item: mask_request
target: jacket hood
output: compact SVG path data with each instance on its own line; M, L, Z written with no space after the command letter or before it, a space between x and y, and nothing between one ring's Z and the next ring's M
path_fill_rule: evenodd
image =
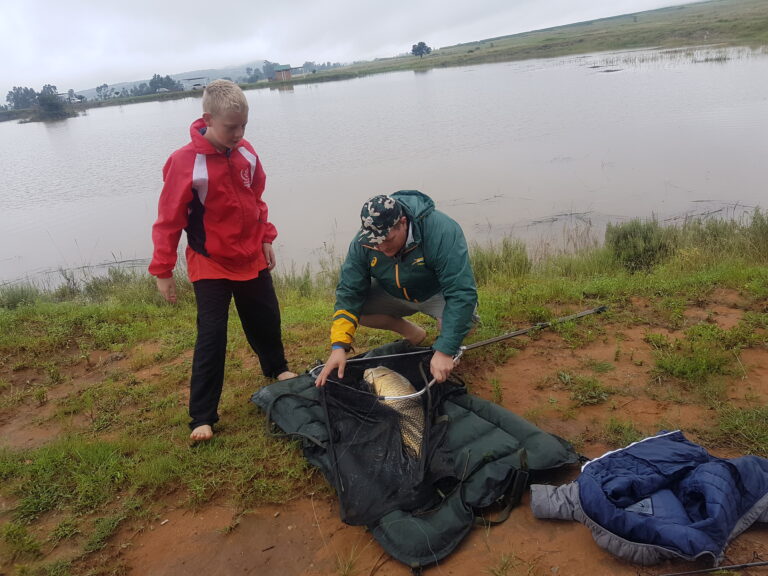
M401 190L390 195L405 207L409 220L421 220L435 210L435 205L432 199L426 195L416 190Z
M405 250L416 244L420 244L422 239L421 222L430 214L435 210L435 205L432 199L426 195L416 190L401 190L390 195L397 200L404 207L410 223L410 233L406 241Z
M202 154L216 154L220 152L205 138L204 133L206 128L206 124L203 118L196 119L190 127L190 137L196 152Z

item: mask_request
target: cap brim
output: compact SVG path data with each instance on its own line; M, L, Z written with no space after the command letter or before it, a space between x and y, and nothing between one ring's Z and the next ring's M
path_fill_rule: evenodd
M365 245L379 245L385 240L389 233L390 229L388 229L382 233L378 233L366 228L361 228L358 232L356 239L358 243Z

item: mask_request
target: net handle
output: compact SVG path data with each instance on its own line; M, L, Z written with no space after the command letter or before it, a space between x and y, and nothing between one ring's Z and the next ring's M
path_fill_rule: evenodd
M607 311L607 306L603 305L595 308L586 310L570 315L558 318L551 321L538 323L528 327L492 338L467 345L461 346L453 358L454 367L465 351L474 349L483 346L499 342L537 330L539 330L587 316L593 314L599 314ZM387 401L394 400L405 400L419 397L429 390L435 384L436 379L432 378L421 390L411 394L399 396L377 396L381 400ZM383 358L400 357L415 354L425 354L423 350L418 351L372 357L367 357L355 358L347 360L347 364L354 362L365 361L369 361L375 358ZM316 371L322 369L324 365L319 365L309 371L310 376L317 377Z
M400 358L408 356L433 354L434 350L428 348L427 349L377 356L366 356L351 358L347 359L346 364L348 365L363 362L369 362L373 360L396 358ZM316 378L325 365L326 364L319 364L308 371L309 375Z
M421 390L410 394L398 396L381 396L378 398L384 401L413 399L419 397L428 391L436 382L436 378L433 377ZM453 357L453 365L455 366L463 354L466 347L461 347L457 353Z

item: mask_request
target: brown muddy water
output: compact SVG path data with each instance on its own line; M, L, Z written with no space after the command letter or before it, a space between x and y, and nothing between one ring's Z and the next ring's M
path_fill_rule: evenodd
M251 113L246 135L259 153L268 175L265 197L280 235L276 243L280 267L318 263L330 254L342 255L356 227L360 204L371 195L416 188L433 197L439 208L460 221L470 241L483 243L509 236L523 239L536 249L601 239L604 224L640 216L676 221L694 214L733 217L764 203L768 144L768 52L705 49L664 52L640 51L379 75L347 81L297 86L291 90L248 90ZM81 117L49 124L0 123L0 172L5 178L0 194L0 285L25 279L55 283L59 269L92 269L118 262L143 267L151 254L150 228L155 217L163 163L171 151L187 142L189 124L201 114L199 98L89 110Z

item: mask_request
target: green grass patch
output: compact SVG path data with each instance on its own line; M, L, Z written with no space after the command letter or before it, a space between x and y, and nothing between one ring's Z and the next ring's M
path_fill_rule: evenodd
M487 284L497 280L507 281L512 278L523 278L532 270L532 262L528 256L525 244L520 241L509 238L503 238L498 244L480 245L476 244L471 247L470 254L475 279L478 284Z
M72 562L64 560L57 561L29 568L25 566L19 566L17 574L19 576L72 576Z
M55 547L61 542L73 538L81 533L77 522L74 517L68 517L58 523L49 536L48 541Z
M26 526L19 522L10 522L0 527L0 532L4 546L7 550L8 557L13 561L22 560L29 560L38 558L42 553L40 544L29 532Z
M557 378L571 394L571 400L573 400L576 406L584 406L600 404L604 402L612 395L613 391L601 383L595 377L587 377L579 375L574 375L568 372L558 372Z
M721 404L717 411L718 417L717 427L711 433L715 441L734 448L745 454L750 454L764 458L768 458L768 406L756 406L749 408L738 407Z
M503 402L503 388L498 378L491 378L492 395L492 399L494 403L501 405Z
M672 377L693 385L711 384L713 377L731 374L738 359L738 354L741 349L763 344L767 341L764 331L765 319L762 314L747 315L735 326L729 329L723 329L715 324L707 323L698 324L686 330L684 338L672 339L665 334L655 333L646 334L645 339L653 349L656 368L659 375ZM715 399L723 393L711 387L701 389Z
M701 344L691 343L678 351L654 351L655 364L659 374L676 378L694 384L704 384L714 375L722 375L729 374L734 359L731 353Z
M101 441L91 442L81 438L66 438L45 446L16 462L15 493L21 499L15 515L22 521L29 522L52 510L67 510L77 513L93 512L110 500L126 479L127 463L117 445Z
M591 342L595 341L599 335L599 327L597 322L589 317L586 317L581 319L564 322L553 325L551 329L558 333L572 348L580 348Z
M612 253L616 261L631 273L645 271L650 271L653 267L666 259L672 251L674 239L673 229L663 227L655 220L644 221L639 219L633 219L627 222L618 224L608 224L605 235L605 245Z
M627 446L632 443L640 440L645 436L642 432L638 430L632 422L628 421L611 418L603 427L602 434L604 439L607 444L615 448Z
M615 370L615 365L609 362L605 361L599 361L592 358L587 358L584 362L585 367L586 367L594 372L599 374L603 374Z
M514 554L506 554L501 555L494 565L487 568L484 573L494 576L513 576L519 574L534 574L536 569L536 561L530 562L518 557Z
M86 554L100 550L104 548L108 540L116 531L120 524L125 518L121 514L97 518L93 524L93 528L83 550Z

